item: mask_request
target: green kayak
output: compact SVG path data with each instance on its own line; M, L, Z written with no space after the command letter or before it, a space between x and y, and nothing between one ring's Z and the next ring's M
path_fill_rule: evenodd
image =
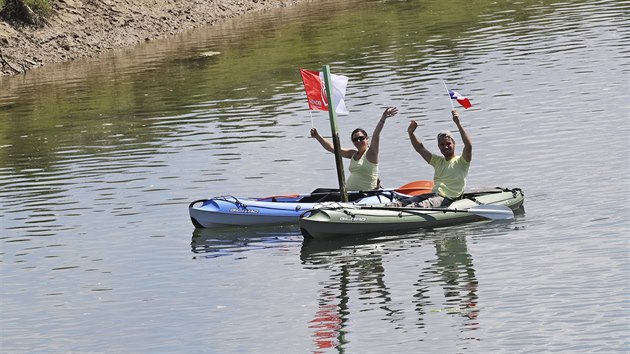
M305 237L322 238L343 235L355 235L379 233L413 230L423 228L432 228L490 219L509 219L514 217L513 211L522 207L524 200L524 194L520 188L493 188L464 193L462 198L451 203L448 208L428 208L387 206L387 204L362 206L340 203L322 203L311 210L301 215L299 222L300 230Z

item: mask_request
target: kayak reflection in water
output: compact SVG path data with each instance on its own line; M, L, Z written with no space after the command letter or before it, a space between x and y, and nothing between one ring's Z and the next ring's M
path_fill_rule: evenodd
M454 108L452 111L452 118L458 129L464 144L462 155L455 155L456 142L451 131L442 131L437 135L438 147L443 156L431 153L416 136L414 133L418 125L415 120L411 120L408 129L408 133L413 147L422 157L422 158L434 168L434 186L431 193L408 198L396 204L399 206L406 206L412 203L414 206L427 208L438 207L447 207L452 202L460 198L463 194L470 165L472 158L472 143L470 138L460 121L460 115Z
M395 116L398 112L397 107L387 107L384 111L374 130L371 140L365 130L358 128L353 131L351 135L351 139L355 148L341 148L340 154L342 157L351 159L349 168L350 174L345 185L349 191L362 191L373 190L379 188L378 169L378 160L380 137L386 119ZM310 132L311 136L317 140L327 151L334 152L334 146L332 142L322 137L318 132L316 128L312 128Z

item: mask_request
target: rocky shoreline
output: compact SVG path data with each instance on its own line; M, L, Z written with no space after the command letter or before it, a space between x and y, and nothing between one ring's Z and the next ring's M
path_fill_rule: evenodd
M13 24L0 20L0 76L6 76L20 74L49 63L63 62L86 57L94 57L106 51L117 48L133 46L140 43L170 36L248 13L293 5L306 0L108 0L52 0L54 14L40 26Z

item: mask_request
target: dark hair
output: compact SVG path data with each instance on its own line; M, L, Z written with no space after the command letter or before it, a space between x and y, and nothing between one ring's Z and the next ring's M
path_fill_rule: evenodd
M356 129L352 131L351 136L351 140L352 138L357 132L361 132L365 137L368 137L368 135L364 129L360 128L356 128Z

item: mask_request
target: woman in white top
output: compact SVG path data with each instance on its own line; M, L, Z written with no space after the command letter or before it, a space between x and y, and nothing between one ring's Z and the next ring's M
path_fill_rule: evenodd
M379 187L378 178L378 161L380 134L386 119L395 116L398 112L397 107L387 107L383 113L375 128L371 139L363 129L359 128L355 129L350 136L355 148L341 148L340 153L342 157L351 159L349 168L350 174L346 183L346 188L350 191L363 191L376 189ZM334 152L334 146L329 140L322 137L318 132L316 128L312 128L310 133L327 151Z

